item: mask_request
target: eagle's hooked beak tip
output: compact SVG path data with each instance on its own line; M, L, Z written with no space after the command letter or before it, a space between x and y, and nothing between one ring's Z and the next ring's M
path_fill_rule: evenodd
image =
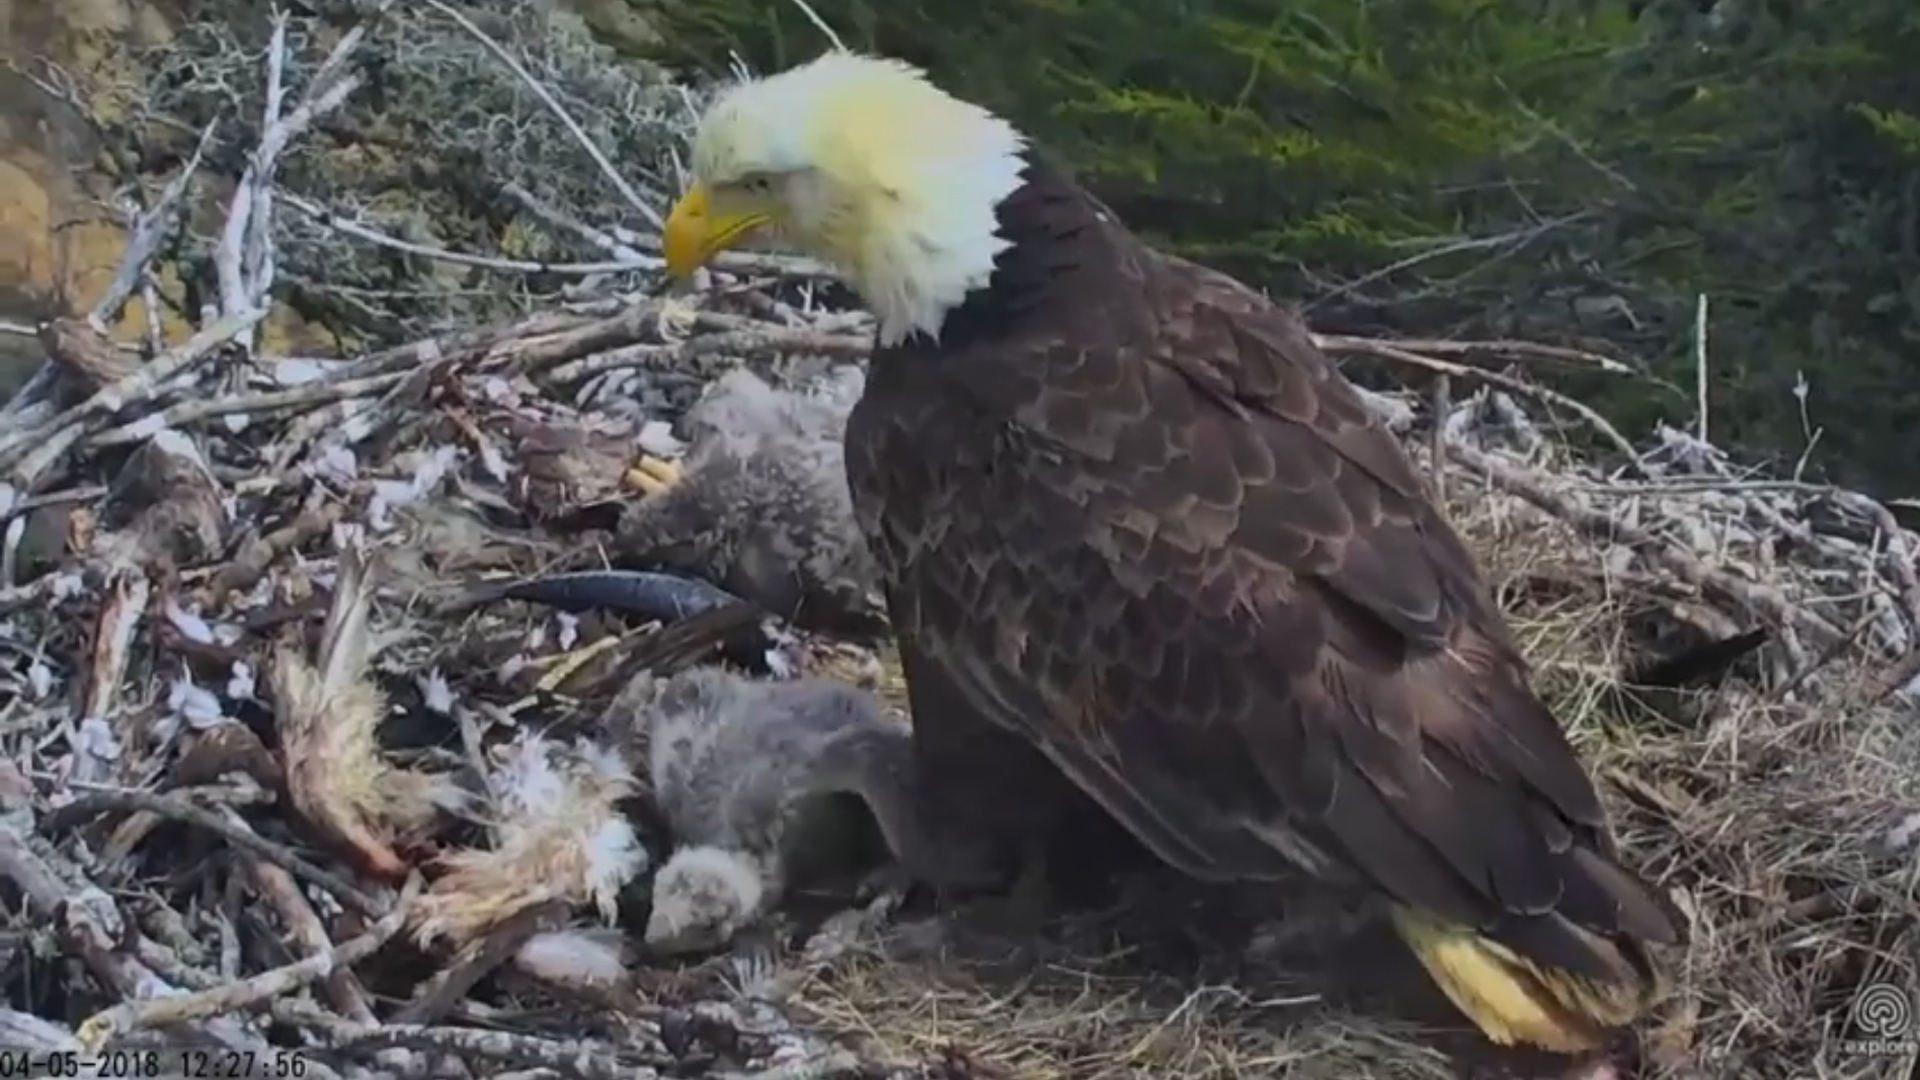
M702 183L694 182L673 206L666 220L663 232L663 251L667 274L673 279L685 279L770 219L766 214L746 213L715 216L711 211L708 191Z

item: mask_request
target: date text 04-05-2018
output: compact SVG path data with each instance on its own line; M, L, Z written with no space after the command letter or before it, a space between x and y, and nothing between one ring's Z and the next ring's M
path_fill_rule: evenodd
M197 1047L105 1049L90 1055L71 1050L0 1047L0 1080L157 1080L164 1077L185 1080L302 1080L308 1073L304 1051L275 1049L258 1051Z

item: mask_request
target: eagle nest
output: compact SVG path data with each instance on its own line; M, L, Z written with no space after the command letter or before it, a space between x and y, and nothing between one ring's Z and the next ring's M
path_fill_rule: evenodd
M275 296L274 215L429 264L454 256L316 211L318 198L275 189L274 158L354 95L352 51L383 30L290 37L340 53L294 80L284 18L269 39L267 83L296 86L220 201L227 223L207 238L218 296L194 332L127 344L110 327L168 243L192 169L137 217L122 272L96 307L35 329L48 364L0 415L0 868L12 926L0 939L7 1047L206 1046L301 1062L299 1074L1087 1078L1281 1075L1310 1078L1552 1075L1544 1064L1483 1053L1402 990L1422 984L1368 918L1307 890L1247 936L1223 945L1206 898L1133 895L1060 916L1022 975L894 901L790 896L779 925L717 960L673 964L639 950L650 873L670 849L630 741L630 682L718 656L771 678L823 671L899 696L886 656L850 637L786 625L691 579L601 573L627 503L673 483L677 410L718 374L746 364L776 386L863 356L869 329L860 313L822 313L804 265L743 256L721 266L698 302L645 299L657 246L552 210L534 214L601 263L586 287L497 323L328 361L270 355L252 332ZM1331 353L1370 355L1454 392L1372 398L1423 464L1498 590L1547 695L1597 774L1629 857L1681 898L1693 939L1628 1068L1644 1078L1902 1076L1912 1057L1920 756L1914 731L1916 539L1885 506L1845 491L1737 474L1713 448L1673 430L1637 446L1550 387L1553 363L1619 364L1523 344L1323 339ZM1544 424L1551 413L1594 426L1620 459L1605 469L1573 459ZM464 256L479 271L525 276L541 266ZM191 1068L176 1051L152 1076ZM542 79L524 53L513 79Z

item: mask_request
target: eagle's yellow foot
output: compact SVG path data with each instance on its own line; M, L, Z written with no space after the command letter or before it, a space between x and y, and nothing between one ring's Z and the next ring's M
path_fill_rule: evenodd
M627 469L624 479L628 485L649 496L660 494L676 485L683 477L683 468L679 463L644 454L633 466Z

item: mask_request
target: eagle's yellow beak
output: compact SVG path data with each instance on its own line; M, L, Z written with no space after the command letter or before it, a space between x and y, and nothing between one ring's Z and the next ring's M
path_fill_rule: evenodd
M685 277L711 260L714 256L738 243L746 234L770 221L772 216L764 212L752 211L716 216L711 213L708 193L704 185L694 182L672 208L664 226L663 245L666 268L672 277Z

